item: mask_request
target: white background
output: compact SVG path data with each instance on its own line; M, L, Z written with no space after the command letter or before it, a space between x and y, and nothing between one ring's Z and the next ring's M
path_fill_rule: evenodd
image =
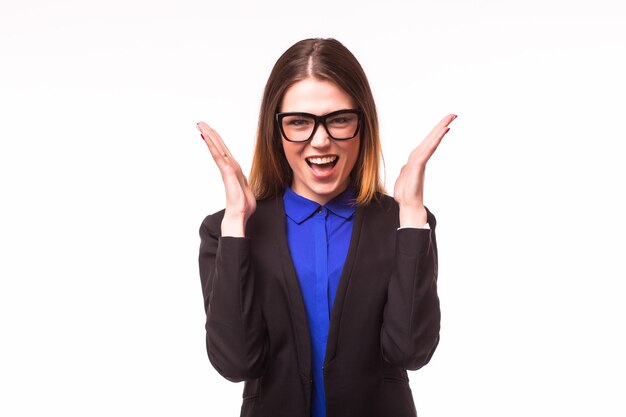
M247 173L250 164L261 92L275 60L293 43L307 37L336 37L357 56L367 73L379 107L388 189L409 152L446 113L460 115L428 166L426 201L439 220L440 292L443 314L440 346L428 367L409 375L420 417L481 416L626 416L625 304L624 125L626 86L626 15L621 1L435 1L265 2L157 1L46 1L0 0L0 416L238 416L242 386L222 379L210 366L204 347L204 315L197 263L198 229L204 216L224 207L220 177L194 125L204 119L221 133Z

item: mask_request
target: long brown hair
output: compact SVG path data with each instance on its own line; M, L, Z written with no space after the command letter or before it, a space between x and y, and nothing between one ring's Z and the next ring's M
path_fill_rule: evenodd
M260 110L255 149L250 176L250 185L258 200L281 195L285 188L291 184L293 174L283 151L281 136L275 120L275 113L279 112L282 100L286 91L294 84L306 78L313 78L333 82L347 93L353 100L357 108L361 109L364 114L362 129L360 133L360 147L359 154L351 175L351 182L357 193L356 204L364 205L376 199L384 190L380 177L381 151L377 113L372 93L366 76L360 64L351 52L337 40L316 38L299 41L288 49L276 62L266 84Z

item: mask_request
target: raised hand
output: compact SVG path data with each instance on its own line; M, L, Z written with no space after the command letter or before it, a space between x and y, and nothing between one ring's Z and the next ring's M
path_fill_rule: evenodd
M400 227L420 227L426 224L427 220L427 214L423 202L423 196L425 169L428 161L450 128L448 126L457 116L453 114L449 114L440 121L419 145L410 154L407 162L402 168L394 186L394 198L399 205L400 211Z
M256 208L256 200L245 176L242 172L240 165L235 160L225 144L219 134L204 122L198 122L197 127L211 154L220 172L224 185L226 197L226 207L224 216L221 227L223 236L245 237L245 224Z

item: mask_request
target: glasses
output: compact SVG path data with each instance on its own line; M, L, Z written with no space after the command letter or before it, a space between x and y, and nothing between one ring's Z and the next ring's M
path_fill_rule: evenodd
M320 116L302 112L285 112L276 114L276 120L283 136L287 141L294 142L306 142L312 138L321 123L331 139L339 141L353 139L358 134L363 118L363 111L355 109L345 109L336 111Z

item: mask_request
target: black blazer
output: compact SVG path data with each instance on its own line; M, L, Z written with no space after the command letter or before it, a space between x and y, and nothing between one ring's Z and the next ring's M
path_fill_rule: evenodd
M439 341L440 313L437 291L437 253L435 235L436 218L428 211L429 229L398 229L398 205L391 197L383 196L379 202L357 208L349 249L332 309L324 368L324 379L328 417L403 417L416 415L406 370L417 370L429 361ZM296 273L291 259L285 232L285 216L282 197L258 201L256 210L247 223L246 238L220 237L222 211L206 217L200 228L201 239L199 265L206 315L206 340L209 359L219 374L232 381L245 381L241 416L292 417L309 416L311 405L311 349L306 313Z

